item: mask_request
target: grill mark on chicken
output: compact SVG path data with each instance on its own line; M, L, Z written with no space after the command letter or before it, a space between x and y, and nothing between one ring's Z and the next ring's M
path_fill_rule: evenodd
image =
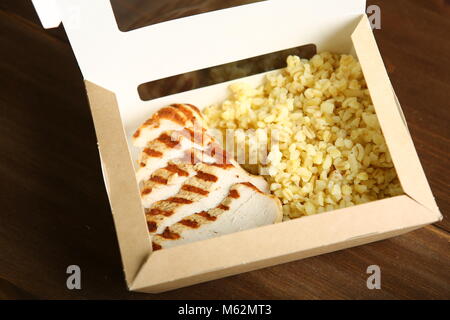
M153 251L161 250L162 248L162 246L154 242L152 242L152 247Z
M171 197L164 201L175 203L184 204L190 204L194 201L188 199L177 197Z
M167 211L156 208L152 208L152 209L147 210L146 214L147 214L151 216L159 216L157 215L169 216L173 214L173 212L171 211Z
M163 156L163 153L159 151L154 150L150 148L146 148L142 151L144 151L144 153L151 157L157 157L159 158ZM141 166L144 167L145 167L145 163L142 163L141 161Z
M195 177L202 180L206 181L215 182L218 180L218 177L212 174L206 173L202 171L198 171Z
M221 205L217 206L217 208L225 211L229 210L229 207L223 204L219 204Z
M180 146L180 142L175 140L170 136L166 133L163 133L156 139L166 145L169 148L174 148L178 146L178 147Z
M153 233L154 232L157 230L157 224L153 221L148 221L147 224L149 232Z
M184 219L180 221L179 222L179 223L186 226L194 229L199 228L200 225L199 224L197 221L188 219Z
M160 184L164 184L164 185L168 183L168 180L160 176L152 176L150 179L150 181Z
M183 116L174 108L170 106L161 109L157 112L151 117L145 121L143 125L134 133L133 137L137 137L141 134L140 133L142 127L152 126L155 128L159 128L160 125L159 122L160 119L164 119L171 120L179 124L184 126L185 122L185 120Z
M256 186L249 182L243 182L242 184L247 186L253 189L259 193L264 193L256 187Z
M228 169L234 167L234 165L230 163L223 163L225 164L217 163L212 163L209 165L225 169Z
M218 218L216 217L211 215L206 211L202 211L196 214L204 218L209 221L214 221Z
M231 197L235 199L239 198L240 196L239 192L237 190L233 189L231 191L230 189L229 196L230 197Z
M170 120L182 126L184 126L186 122L186 118L177 109L173 107L165 107L158 111L155 118L156 122L159 119L165 119Z
M208 195L209 193L209 191L197 187L192 185L186 185L186 184L182 186L181 190L184 190L190 192L196 193L202 195Z
M177 233L171 231L169 227L167 227L163 232L161 235L163 238L168 239L175 240L180 238L180 235Z
M195 166L189 163L179 161L179 158L174 161L169 161L166 166L158 169L153 172L151 176L148 180L144 182L144 187L151 187L155 184L165 184L170 183L170 181L178 176L187 177L191 176L195 171Z
M159 128L159 124L158 121L159 117L155 114L150 118L145 121L142 126L143 127L149 126L152 125L156 128Z
M146 195L152 192L152 188L146 188L144 189L143 189L141 193L142 195Z
M173 164L168 164L164 169L170 172L178 174L180 176L189 176L189 173L187 171L180 169L177 165Z
M203 118L203 116L200 111L197 107L191 104L185 104L188 106L192 109L202 118Z
M180 104L172 104L171 106L179 110L185 115L188 120L192 121L196 118L193 114L191 110L184 105Z

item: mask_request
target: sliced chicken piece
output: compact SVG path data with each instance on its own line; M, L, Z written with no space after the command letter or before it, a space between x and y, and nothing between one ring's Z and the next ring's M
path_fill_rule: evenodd
M235 166L229 163L224 164L212 163L214 164L199 163L196 169L196 175L186 180L176 195L167 199L156 202L146 210L146 216L150 233L160 233L167 227L181 220L185 217L193 213L208 210L217 206L227 195L232 185L242 182L249 182L264 192L268 192L268 185L263 177L255 176L249 174L239 166Z
M154 171L167 166L169 161L183 157L188 152L194 150L206 150L213 143L213 139L203 131L195 131L189 128L186 128L180 131L166 131L161 134L155 139L147 143L146 147L142 151L138 160L139 164L139 167L136 173L138 182L148 180ZM202 156L202 161L216 161L205 152Z
M145 147L148 142L153 140L160 136L164 131L176 131L182 130L185 128L191 128L195 127L199 128L206 127L205 121L201 113L197 107L189 104L174 104L160 109L149 119L145 123L141 125L133 135L133 144L138 147Z
M188 150L182 158L172 160L168 162L167 166L160 169L155 170L152 174L150 178L142 183L141 192L141 197L144 208L147 208L157 201L163 200L175 195L180 189L184 181L196 174L196 168L197 164L204 161L211 163L215 161L214 159L209 157L198 150Z
M218 144L212 143L206 152L195 149L186 151L186 153L182 158L169 161L167 166L160 169L155 170L152 174L150 178L142 183L141 192L142 203L144 208L148 208L155 202L174 196L180 189L185 180L195 175L198 166L197 163L203 162L207 163L226 164L226 163L233 164L237 168L241 167L232 159L228 155ZM245 175L244 171L241 172Z
M154 250L176 246L232 233L279 222L282 220L282 208L280 200L275 196L263 193L250 183L240 183L232 186L226 198L216 207L207 211L203 211L187 216L180 221L164 229L162 233L154 235L152 240Z
M150 179L144 182L142 187L141 196L143 206L146 208L150 207L154 202L168 198L176 194L185 180L196 174L195 164L176 161L169 161L167 166L157 170L151 175Z

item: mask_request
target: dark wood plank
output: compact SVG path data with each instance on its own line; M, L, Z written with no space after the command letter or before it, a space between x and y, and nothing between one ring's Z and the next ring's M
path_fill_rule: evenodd
M2 225L0 229L1 248L0 261L0 275L18 287L26 289L33 283L38 285L37 297L41 297L47 290L51 292L66 291L64 279L67 262L64 257L69 257L73 264L83 260L106 270L110 269L111 261L115 261L114 271L120 274L121 268L111 216L101 174L95 135L82 78L69 45L49 35L32 23L26 23L7 11L0 11L0 40L2 48L0 87L2 91L0 99L0 123L2 154L0 188L2 202ZM87 261L80 256L91 256Z
M21 1L9 0L5 0L0 2L0 11L6 12L11 16L18 20L22 23L28 24L30 27L35 28L40 31L42 31L42 27L38 16L30 0ZM46 30L47 35L50 35L68 44L69 42L65 33L64 29L60 27L61 28L50 29Z
M146 295L126 292L114 228L100 169L95 136L81 75L62 28L52 31L42 30L29 2L5 0L0 5L0 142L2 158L0 165L0 197L2 205L0 231L0 292L0 298L74 298L173 299L316 298L450 298L449 255L449 205L448 126L449 120L447 94L450 90L449 37L449 1L409 1L405 0L369 1L381 5L383 18L382 29L375 33L407 118L419 154L439 205L445 217L444 222L393 239L235 276L158 295ZM66 288L66 267L73 263L82 268L82 291L71 291ZM372 264L380 265L382 272L382 290L374 291L366 289L366 267Z
M7 281L1 278L0 279L0 300L17 300L21 299L21 300L25 299L29 300L34 299L36 298Z

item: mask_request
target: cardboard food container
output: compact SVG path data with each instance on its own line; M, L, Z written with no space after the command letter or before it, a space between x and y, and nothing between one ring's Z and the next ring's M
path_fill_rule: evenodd
M389 79L365 12L365 0L320 0L310 1L288 0L266 1L164 22L127 32L119 31L110 2L106 0L34 0L35 5L44 27L51 28L63 23L83 75L94 121L104 176L117 233L126 281L130 290L153 293L160 292L367 243L395 236L437 221L442 218L429 187L402 113ZM131 136L135 129L156 110L171 103L190 103L202 108L226 99L228 82L147 101L141 101L137 89L140 84L151 81L307 44L316 44L318 52L354 53L360 61L387 144L405 194L343 209L240 232L176 247L153 252L135 174L136 151L131 142ZM257 84L262 81L264 73L238 80Z

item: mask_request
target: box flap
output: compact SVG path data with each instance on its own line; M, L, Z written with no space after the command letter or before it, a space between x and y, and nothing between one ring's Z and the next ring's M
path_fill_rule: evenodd
M362 68L382 130L384 135L394 164L402 186L406 194L435 213L437 220L442 218L433 196L414 146L413 142L406 125L398 125L404 123L404 119L385 67L368 20L365 15L359 23L352 36L356 53L361 64Z
M403 195L352 207L258 228L158 251L152 254L144 265L131 286L131 290L147 292L159 292L168 290L260 268L270 265L282 263L337 250L386 238L435 221L435 214L419 204L407 196Z
M101 156L103 171L108 182L108 194L115 224L127 284L130 285L142 264L151 252L151 243L146 224L145 216L141 204L138 187L121 120L116 99L113 93L86 80L85 83L93 117Z

